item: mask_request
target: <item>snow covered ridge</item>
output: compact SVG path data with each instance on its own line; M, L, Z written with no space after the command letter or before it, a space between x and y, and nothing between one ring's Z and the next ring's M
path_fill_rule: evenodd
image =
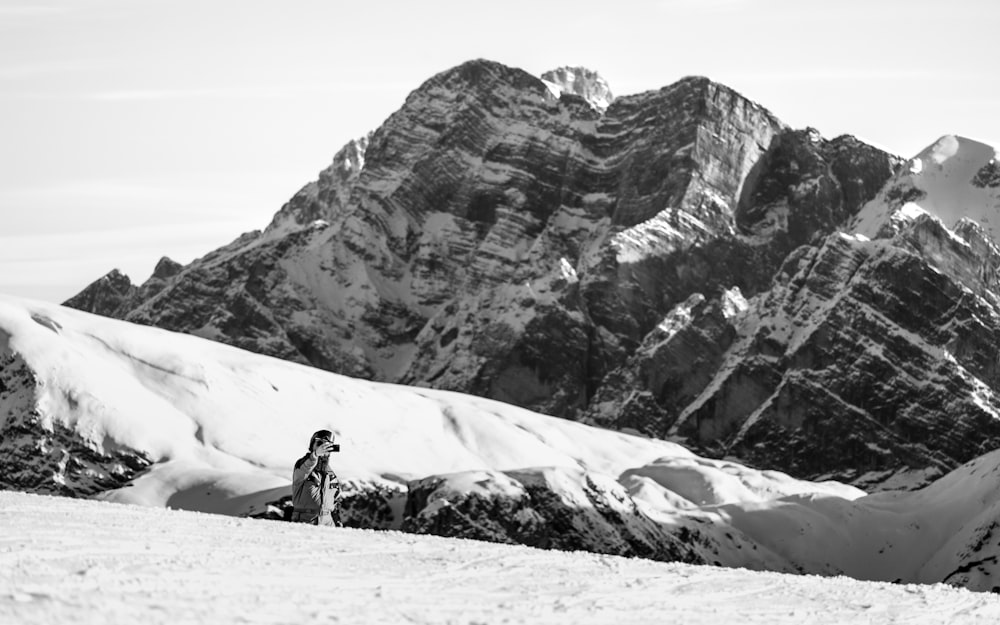
M1000 520L1000 451L987 455L917 493L868 495L844 484L803 482L781 473L751 469L732 462L700 458L676 444L598 429L476 397L351 379L193 337L112 320L53 305L2 296L0 306L0 471L5 489L95 496L109 501L241 515L266 513L267 504L288 494L291 468L313 429L328 428L337 432L343 448L335 466L349 486L345 516L354 525L658 559L892 581L945 582L978 590L993 590L1000 545L992 536Z
M842 577L795 576L581 553L572 553L405 534L258 522L185 512L0 492L0 524L5 548L0 553L0 622L26 625L74 622L85 624L173 624L350 622L375 625L403 623L560 623L584 625L613 622L715 625L720 623L826 625L831 623L988 624L1000 620L1000 602L995 596L946 587L861 582Z

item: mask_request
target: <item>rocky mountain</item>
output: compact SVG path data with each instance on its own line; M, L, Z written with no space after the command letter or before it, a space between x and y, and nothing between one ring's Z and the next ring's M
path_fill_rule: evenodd
M580 68L562 68L539 77L481 59L446 71L423 83L379 129L339 151L332 164L288 202L264 231L249 233L132 295L117 299L100 280L68 303L79 308L225 342L245 349L354 376L476 394L566 418L683 441L715 456L731 455L807 478L831 476L873 488L918 486L997 445L995 335L995 248L989 215L996 214L996 160L986 146L948 137L909 164L849 136L825 139L812 129L790 129L765 108L706 78L690 77L656 91L614 98L602 78ZM117 308L90 303L121 300ZM956 224L955 216L979 216Z
M152 276L140 286L134 285L128 276L117 270L113 270L64 303L67 306L114 318L120 318L162 289L173 276L178 273L184 266L167 257L162 257L155 267Z
M911 161L841 230L789 254L768 289L749 302L734 290L714 300L697 294L673 310L632 357L629 364L611 374L592 405L587 420L668 435L681 435L765 466L779 466L797 475L833 475L865 487L920 485L985 452L1000 447L997 342L1000 337L996 240L988 228L999 207L997 188L970 184L993 166L993 150L964 139L946 137ZM946 225L939 217L959 219Z

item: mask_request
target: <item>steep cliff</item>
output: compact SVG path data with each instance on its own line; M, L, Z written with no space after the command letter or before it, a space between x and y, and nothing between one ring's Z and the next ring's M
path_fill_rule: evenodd
M858 212L846 229L857 233L838 232L789 254L770 288L748 302L734 292L715 300L698 295L673 310L623 368L610 375L586 420L663 435L680 435L717 453L732 453L754 463L814 477L831 476L871 488L920 486L980 454L1000 447L1000 410L996 348L1000 333L1000 295L997 270L1000 256L989 226L995 215L996 191L973 183L993 157L993 150L968 140L946 137L915 158ZM959 219L946 225L941 219Z
M486 61L474 61L437 75L411 94L402 108L366 139L348 144L321 175L292 198L263 233L250 234L184 268L164 289L106 314L221 340L252 350L354 375L473 392L569 417L581 411L609 368L621 362L676 299L711 278L728 287L732 266L716 277L701 258L692 264L678 254L693 246L715 256L718 238L734 232L734 214L744 183L783 126L767 110L704 78L689 78L659 91L615 99L604 114L575 93L612 95L594 73L563 68L547 76L563 85L559 97L546 83L521 71ZM760 254L758 249L725 250L736 264ZM687 275L684 284L674 286L668 272ZM68 303L89 310L98 310L78 298ZM764 269L753 284L765 284Z
M360 377L473 393L563 417L685 440L711 454L732 454L808 477L835 475L872 488L918 485L996 445L995 367L990 344L995 335L997 171L995 150L964 138L946 137L907 163L847 135L827 140L811 129L791 130L763 107L706 78L688 77L660 90L613 98L603 78L579 68L562 68L540 78L481 59L446 71L423 83L378 130L338 152L331 166L290 200L264 232L248 234L190 264L125 305L99 308L94 297L73 301L78 307L230 343L246 349Z

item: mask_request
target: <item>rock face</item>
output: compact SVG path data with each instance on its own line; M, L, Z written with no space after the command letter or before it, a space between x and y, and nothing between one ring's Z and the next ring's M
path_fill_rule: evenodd
M545 549L578 550L667 561L679 561L702 564L718 561L720 549L710 528L702 534L697 520L682 520L673 526L659 523L644 512L621 484L604 476L556 468L506 472L478 472L430 477L410 485L402 530L414 533L425 533L532 546Z
M1000 407L995 346L1000 330L998 251L985 219L974 222L963 216L950 230L934 213L955 216L956 204L985 191L974 188L974 176L989 153L973 142L968 151L954 149L957 140L944 138L900 171L846 228L871 235L837 232L789 254L768 290L747 303L735 291L713 300L698 295L675 308L622 368L609 376L587 420L664 435L676 435L764 466L778 466L794 474L835 477L867 488L920 486L964 462L1000 446ZM980 197L964 214L985 208ZM942 144L950 156L942 159Z
M167 257L162 257L156 266L150 278L140 286L133 285L128 276L115 269L89 285L77 295L66 301L63 305L115 318L121 318L134 308L157 293L177 274L183 269L183 265Z
M990 341L996 331L993 222L977 218L956 226L952 217L972 211L981 218L996 208L995 152L961 138L944 139L909 164L848 136L827 140L811 129L791 130L761 106L706 78L690 77L659 90L615 99L599 75L567 67L544 75L544 80L496 63L474 60L429 79L375 132L344 147L319 177L296 194L263 232L249 233L164 278L121 296L114 307L82 294L69 304L125 319L189 333L348 375L478 394L564 417L661 436L678 436L712 454L732 453L804 477L835 475L873 488L916 485L996 445ZM914 219L920 198L938 198L921 209L929 218Z
M287 233L316 222L328 222L333 220L344 211L347 206L352 185L364 167L365 155L371 135L351 141L335 154L332 164L320 173L318 180L305 185L275 216L267 229L268 233L272 237Z
M65 302L64 305L106 316L118 318L127 312L134 303L138 290L128 277L117 269L113 269L109 273L90 284L82 291Z

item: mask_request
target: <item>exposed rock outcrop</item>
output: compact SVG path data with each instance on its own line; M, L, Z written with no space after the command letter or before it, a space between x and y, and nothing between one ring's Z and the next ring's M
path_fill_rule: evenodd
M113 269L109 273L90 284L82 291L65 302L64 305L93 313L116 318L120 318L127 313L135 303L135 297L139 290L137 286L133 285L129 277L117 269Z
M979 144L945 137L900 171L854 218L851 227L879 238L837 233L790 253L769 289L747 304L726 309L725 301L698 296L671 312L625 367L609 376L586 419L607 425L629 427L660 436L680 435L697 444L800 475L831 476L870 488L920 486L975 457L1000 446L1000 409L995 345L1000 335L998 251L987 220L973 221L965 216L949 228L937 215L955 217L955 206L967 201L967 214L985 210L969 179L991 153Z
M706 556L712 556L704 547L711 539L691 540L693 531L683 523L673 528L673 533L643 513L621 485L605 477L560 469L539 469L509 473L485 472L430 477L410 485L403 527L405 531L527 545L546 549L579 550L668 561L707 563Z
M167 257L162 257L158 262L150 278L140 286L134 285L128 276L115 269L89 285L84 290L64 303L66 306L114 318L121 318L163 289L171 279L183 270L183 265Z
M151 464L146 454L132 450L105 449L101 442L84 440L71 428L40 413L35 398L38 382L33 373L20 356L0 344L0 438L3 442L0 458L0 489L6 489L76 497L86 496L121 486L138 475ZM67 402L79 401L77 397L65 397Z

